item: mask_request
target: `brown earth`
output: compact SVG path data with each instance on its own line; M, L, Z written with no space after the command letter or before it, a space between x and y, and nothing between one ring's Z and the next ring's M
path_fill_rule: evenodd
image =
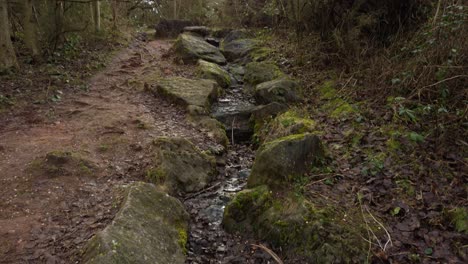
M0 115L0 229L0 263L65 263L76 262L78 254L87 240L98 230L103 228L113 217L118 207L119 199L114 187L136 180L142 179L151 155L151 140L160 136L181 136L191 140L203 150L215 145L206 135L185 122L185 114L183 110L145 92L141 80L149 74L156 72L163 76L172 74L191 76L194 70L187 66L175 67L167 53L171 45L169 41L137 42L117 53L107 68L93 77L87 83L90 90L77 93L65 93L61 102L45 105L32 105ZM43 170L46 154L55 151L71 152L72 156L91 165L79 169L77 174L59 170L53 174Z

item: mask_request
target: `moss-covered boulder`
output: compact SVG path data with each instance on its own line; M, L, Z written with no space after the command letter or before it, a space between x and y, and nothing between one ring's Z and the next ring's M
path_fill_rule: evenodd
M237 64L229 64L228 67L228 71L232 76L237 83L242 83L243 81L244 76L245 72L245 67Z
M222 123L217 120L206 115L189 115L188 120L191 124L197 127L215 142L226 148L229 144L229 140L226 134L226 128Z
M228 88L231 84L231 78L228 72L215 63L208 62L203 60L199 60L198 63L198 75L200 78L207 79L215 80L219 85L220 86L224 88Z
M156 81L155 88L151 88L151 91L156 95L165 97L181 105L186 106L192 105L207 108L217 99L218 93L218 85L215 81L204 79L194 80L181 77L170 77L168 78L163 78Z
M293 196L277 197L263 185L252 189L241 191L226 207L223 220L223 227L229 232L236 232L247 235L253 234L256 238L267 241L275 247L281 247L287 255L300 256L313 263L365 263L368 244L362 239L367 233L357 210L345 210L337 206L319 207L307 200Z
M272 205L272 192L265 184L251 189L246 189L236 194L226 207L224 211L223 224L224 229L231 233L236 232L249 234L254 231L252 225L259 217L265 211Z
M92 176L94 173L97 167L93 162L84 158L77 153L67 151L57 150L47 153L45 156L37 158L29 164L28 169L33 175L50 177L71 176L81 177L84 176Z
M249 188L261 185L267 185L273 188L282 188L297 177L302 177L303 174L311 170L316 163L324 157L324 151L321 142L317 136L308 133L288 136L263 144L256 153L256 157L251 174L248 179L248 186Z
M221 48L221 50L224 55L227 59L227 60L232 62L245 60L250 54L258 48L258 43L256 40L252 39L239 39L228 42L223 42Z
M187 193L199 191L205 187L212 179L216 175L215 159L200 151L188 140L181 138L169 138L163 137L154 140L155 152L154 164L147 171L147 179L153 183L163 186L168 191L175 194L180 193Z
M267 142L272 141L276 139L288 136L297 134L312 133L316 133L316 122L306 117L302 116L295 111L290 110L286 112L279 115L269 123L267 127L261 131L256 131L258 137L261 142Z
M93 237L85 247L82 262L89 264L146 263L150 264L185 263L185 256L189 215L185 210L181 202L163 192L157 191L154 185L145 183L135 183L126 188L126 195L122 207L110 225Z
M223 45L231 42L236 40L243 39L248 39L254 36L252 34L246 30L242 29L234 29L236 30L231 30L224 36L223 41Z
M178 57L179 57L186 63L197 63L198 59L202 59L211 62L222 65L226 64L226 59L223 55L218 48L212 45L207 42L202 38L194 34L186 33L182 33L178 38L174 46L175 51Z
M267 104L273 102L285 103L286 104L295 103L301 101L300 92L300 85L296 81L283 78L279 78L281 79L277 79L259 84L255 87L255 97L258 103Z
M253 86L279 78L284 76L284 74L275 64L268 62L251 62L246 65L245 69L244 82L249 85Z

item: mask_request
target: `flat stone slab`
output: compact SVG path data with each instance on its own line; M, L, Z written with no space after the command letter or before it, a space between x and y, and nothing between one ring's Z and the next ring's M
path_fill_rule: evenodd
M132 263L164 264L168 263L181 264L185 262L185 246L187 239L187 233L189 216L180 201L163 192L158 191L154 185L141 182L133 184L126 188L126 196L121 209L111 224L92 238L85 248L82 263L95 264Z
M194 80L181 77L172 77L168 78L164 78L157 81L155 90L152 91L157 95L163 96L181 105L186 106L193 105L205 108L209 108L212 102L216 101L218 94L218 85L215 80L202 79Z
M226 59L219 49L205 41L205 39L199 36L189 33L182 33L178 38L175 44L175 51L178 56L186 63L190 63L194 64L200 59L201 59L221 65L226 64Z
M180 193L187 193L199 191L206 187L216 174L215 162L214 158L200 151L189 140L182 138L170 138L162 137L154 140L153 144L156 148L153 167L147 171L147 178L152 182L164 186L171 194Z
M295 103L301 101L302 99L299 93L301 89L299 83L293 80L282 78L262 83L257 85L255 89L255 97L258 103L267 104L274 102L286 104Z
M226 88L230 86L231 84L231 78L228 72L215 63L208 62L203 60L199 60L198 63L198 74L200 78L207 79L215 80L221 87Z

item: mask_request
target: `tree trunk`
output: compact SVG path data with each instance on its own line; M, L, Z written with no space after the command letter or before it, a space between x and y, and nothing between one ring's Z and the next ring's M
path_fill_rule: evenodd
M117 0L112 0L112 9L113 25L113 29L116 30L117 28L117 20L118 14L117 16L118 12L118 5Z
M100 8L100 2L99 0L95 0L93 3L93 15L94 21L95 31L98 32L101 30L101 25Z
M16 54L15 54L11 40L9 25L8 14L8 8L7 1L2 0L0 3L0 72L13 67L18 68L18 64L16 58Z
M56 49L58 45L62 44L64 41L64 2L62 1L57 1L59 0L56 1L55 12L55 29L54 46L53 50L55 50Z
M40 60L40 54L38 46L36 27L36 25L34 22L32 11L33 9L32 0L22 0L22 22L24 30L24 40L26 45L29 49L31 53L33 60Z

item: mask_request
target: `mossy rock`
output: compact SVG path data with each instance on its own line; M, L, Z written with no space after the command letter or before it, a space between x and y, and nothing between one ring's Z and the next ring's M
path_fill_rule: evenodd
M252 189L246 189L236 194L232 201L229 202L224 211L223 222L223 226L228 232L232 233L236 232L243 233L249 233L253 231L252 223L258 218L261 213L271 206L272 198L272 193L266 184Z
M257 101L262 104L266 104L274 102L289 104L299 102L302 100L300 94L301 87L296 81L284 78L279 78L281 79L277 79L259 84L255 87L255 97Z
M253 87L259 84L277 79L284 76L284 74L275 64L268 62L251 62L246 65L245 69L244 82L249 85L253 86Z
M155 185L139 182L133 184L126 188L126 195L122 207L110 225L95 235L88 243L84 249L82 263L92 264L145 263L157 264L176 263L185 263L185 255L189 215L180 201L162 192L157 191Z
M261 185L267 185L272 188L284 188L297 177L302 177L302 175L310 171L324 156L324 150L321 142L317 136L305 133L307 134L298 134L280 138L262 145L257 152L255 161L253 165L251 174L246 185L250 188Z
M176 55L182 59L186 63L194 64L200 59L222 65L226 64L226 59L223 55L218 48L212 45L207 42L202 38L196 35L188 33L184 33L179 35L179 36L175 43L174 48Z
M154 144L156 148L155 153L154 163L147 173L148 179L153 183L164 186L170 193L187 193L199 191L205 187L212 179L216 175L215 159L200 151L188 140L181 138L170 138L162 137L154 140Z
M200 128L200 130L206 133L208 137L225 148L229 145L229 140L226 134L226 129L224 125L217 120L208 116L202 115L190 115L187 120L195 126Z
M279 115L274 119L265 127L262 130L260 123L257 127L258 130L260 126L260 130L256 132L257 137L260 142L269 142L279 138L297 134L312 133L318 133L315 131L316 127L316 122L306 117L303 117L293 110L290 110L286 112Z
M259 48L257 48L251 51L249 55L252 61L255 62L259 62L268 60L272 57L274 52L271 48L261 47Z
M287 255L304 258L313 263L365 263L368 244L361 238L367 236L366 228L357 210L340 208L339 206L331 206L320 208L311 202L289 193L279 197L263 185L252 189L248 189L238 193L226 207L223 220L223 226L229 233L239 233L269 242L275 248L282 248ZM377 228L373 226L374 232L377 232Z
M245 67L237 64L229 64L228 66L228 70L229 72L237 83L242 83L245 73Z
M203 60L199 60L198 63L198 76L203 79L208 79L215 80L219 85L220 86L224 88L228 88L231 84L231 78L228 72L215 63L208 62Z
M181 77L160 78L156 83L156 88L151 90L154 94L165 97L174 102L184 106L188 106L192 105L205 108L209 108L213 102L218 98L218 85L215 81L204 79L194 80Z
M96 169L96 165L92 162L82 157L78 154L73 152L57 150L58 151L52 151L48 153L43 157L38 158L31 162L28 169L32 174L37 175L44 175L48 177L71 176L92 176Z
M236 40L243 39L248 39L254 36L253 35L253 34L244 29L237 29L229 31L224 37L223 40L222 45L224 45Z
M242 61L250 58L250 54L254 52L258 47L258 42L253 39L239 39L228 42L222 42L221 46L221 50L224 55L227 59L229 61L233 62L238 61Z

